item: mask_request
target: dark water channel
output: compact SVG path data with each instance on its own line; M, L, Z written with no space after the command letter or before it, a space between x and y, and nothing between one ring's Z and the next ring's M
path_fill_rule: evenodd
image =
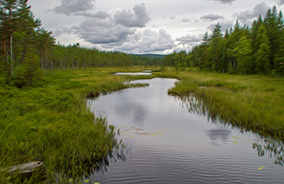
M149 80L139 80L134 83L150 83L149 87L144 88L126 89L102 96L94 100L88 100L88 104L96 116L106 117L109 123L120 129L120 135L118 138L123 140L127 146L126 157L126 161L118 160L110 162L106 172L99 171L93 174L89 181L102 183L103 184L110 183L118 184L137 183L156 183L160 184L165 183L171 184L176 183L208 184L259 183L279 184L284 182L284 171L283 167L274 163L275 160L267 154L263 156L259 156L258 151L252 147L254 143L264 144L265 140L258 136L249 132L243 133L237 128L233 128L229 125L225 125L217 120L208 119L205 114L193 112L188 110L189 102L183 101L175 97L168 95L167 91L178 81L174 79L166 79L156 78Z

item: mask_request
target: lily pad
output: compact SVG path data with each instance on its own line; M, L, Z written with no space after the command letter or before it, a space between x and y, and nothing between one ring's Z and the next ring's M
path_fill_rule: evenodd
M239 142L233 142L233 144L239 144Z
M84 181L85 183L89 183L89 179L85 179Z

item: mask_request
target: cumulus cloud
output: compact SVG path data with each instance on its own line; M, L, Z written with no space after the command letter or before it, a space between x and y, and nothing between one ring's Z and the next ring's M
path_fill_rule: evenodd
M191 20L189 19L182 19L182 22L191 22Z
M145 4L134 5L133 12L124 10L111 13L105 12L98 12L95 14L90 15L88 19L87 19L77 26L72 26L72 34L76 34L82 39L92 44L96 45L100 45L101 48L127 52L138 53L143 53L162 52L169 49L173 49L175 46L174 42L170 34L163 29L161 29L158 31L150 29L144 29L145 25L150 19L147 14Z
M232 2L236 1L234 0L210 0L208 1L213 1L220 2L224 4L232 4Z
M279 0L278 3L281 7L282 4L284 4L284 0Z
M55 37L58 37L63 34L71 34L72 32L72 30L68 28L57 28L53 33L52 35Z
M253 10L249 10L240 12L241 13L236 14L237 19L241 21L241 22L246 24L248 21L253 19L259 17L259 15L265 15L265 14L270 7L267 5L265 5L267 4L263 2L259 4L254 7Z
M63 14L68 16L72 14L80 13L85 12L89 10L93 9L95 1L96 0L61 0L61 5L54 8L52 11L58 14Z
M186 45L186 44L191 45L196 45L196 43L198 43L202 41L203 37L203 35L199 34L201 35L192 35L188 34L186 35L178 38L175 40L179 42L179 44Z
M77 15L81 15L86 17L87 19L82 22L77 26L74 26L68 30L69 29L58 29L55 34L59 36L64 33L77 35L82 39L92 44L97 44L114 45L118 46L123 44L123 42L127 41L129 37L135 33L138 26L140 28L145 26L145 25L150 19L147 14L145 4L141 4L139 5L135 5L133 9L134 13L125 10L112 13L102 11L92 14L87 13L83 12L79 12Z
M92 14L92 13L81 12L83 13L78 13L74 14L77 15L87 17L91 17L101 19L105 19L109 17L110 16L108 12L100 11L98 12Z
M160 31L156 31L151 29L147 29L143 31L138 31L134 34L130 36L128 41L123 43L121 46L116 48L118 50L128 51L134 53L155 53L173 49L175 46L174 42L170 34L166 31L163 29L158 30Z
M219 23L221 26L221 31L224 32L228 29L229 30L233 25L232 21L228 20L222 20L224 21L220 21ZM213 31L215 27L216 24L211 24L207 29L211 31Z
M119 43L124 41L127 37L135 32L135 29L125 27L119 24L116 24L111 18L111 17L106 18L108 19L98 19L96 18L88 19L84 21L78 26L73 27L73 31L81 38L93 44L102 44Z
M133 13L130 11L122 10L124 11L118 12L114 15L114 19L117 24L120 24L127 27L144 27L146 23L150 20L149 16L147 14L146 8L145 4L138 4L140 5L135 5L133 9L134 13Z
M204 15L199 18L202 20L215 21L215 20L224 19L224 17L220 15L214 14L207 14L209 15Z

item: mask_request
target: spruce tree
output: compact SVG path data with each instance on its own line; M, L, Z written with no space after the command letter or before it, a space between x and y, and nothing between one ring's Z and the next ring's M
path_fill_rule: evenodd
M257 73L269 73L270 69L269 58L270 55L269 40L267 36L266 28L265 27L262 23L257 33L256 46L257 49L255 57L256 61L256 69Z

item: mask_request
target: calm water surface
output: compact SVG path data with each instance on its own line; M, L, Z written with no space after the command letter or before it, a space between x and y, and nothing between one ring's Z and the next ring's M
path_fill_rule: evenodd
M224 125L218 121L208 120L207 116L199 115L188 110L188 104L174 97L168 95L167 91L178 81L174 79L164 79L156 78L149 80L139 80L134 83L149 83L150 87L144 88L126 89L107 95L101 96L97 99L88 101L87 103L96 116L106 117L109 123L120 129L120 135L118 138L123 140L127 146L126 161L114 160L110 162L106 172L95 172L89 180L93 182L121 184L134 183L169 183L167 184L180 183L201 184L206 183L211 184L238 183L242 184L249 183L259 183L280 184L284 183L284 171L283 167L274 164L274 160L267 155L260 157L256 149L251 148L253 143L264 143L261 138L251 133L242 133L239 129Z

